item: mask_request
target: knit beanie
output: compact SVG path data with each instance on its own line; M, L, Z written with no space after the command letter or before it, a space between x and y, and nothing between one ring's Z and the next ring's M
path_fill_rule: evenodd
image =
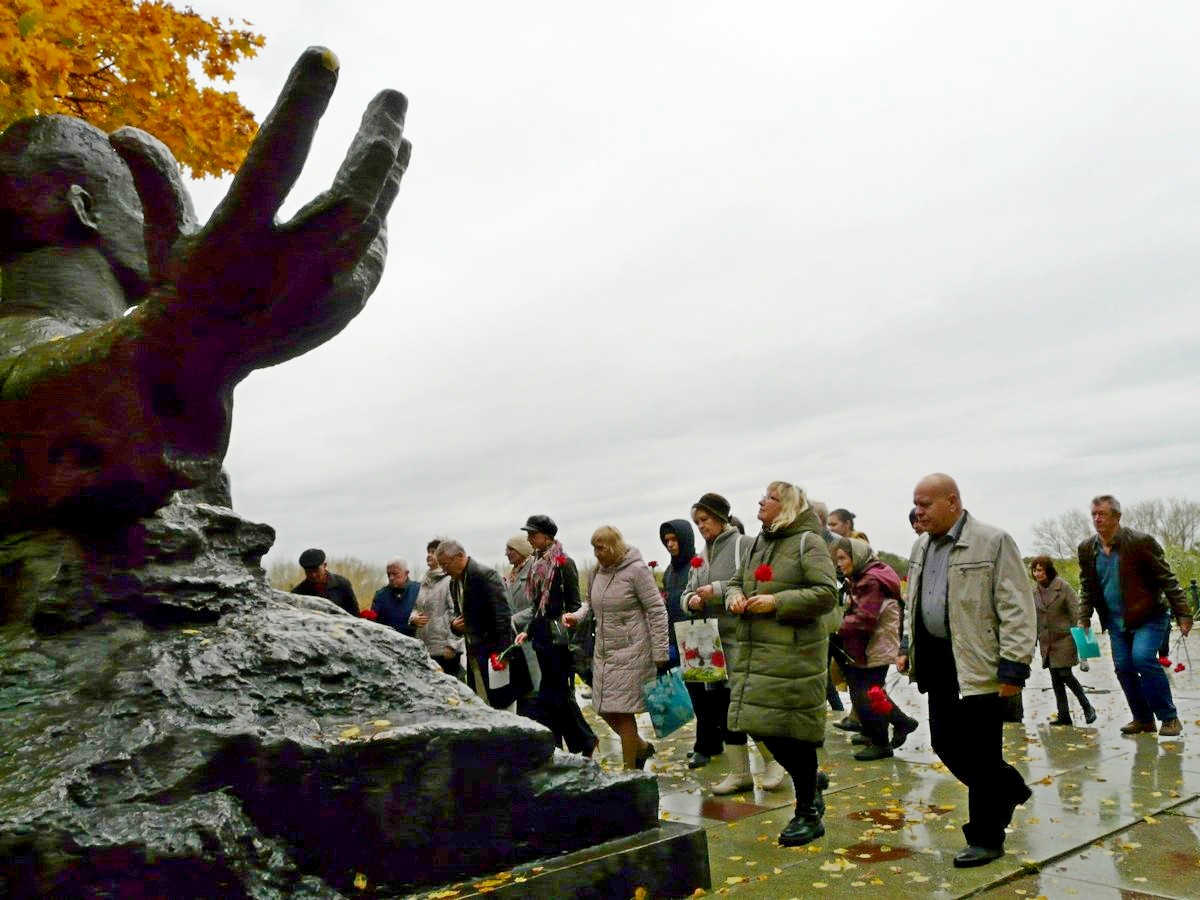
M522 533L510 538L506 544L506 549L511 549L516 551L523 557L530 557L533 553L533 548L527 538L526 534Z
M692 507L693 511L697 509L702 509L710 513L723 522L729 522L731 509L729 501L719 494L709 492L704 494Z

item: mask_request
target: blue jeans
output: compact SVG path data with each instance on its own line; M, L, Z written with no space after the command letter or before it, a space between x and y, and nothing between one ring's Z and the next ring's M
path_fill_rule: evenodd
M1158 659L1159 646L1170 629L1170 620L1166 612L1134 629L1127 629L1123 623L1110 623L1109 633L1115 671L1135 721L1152 723L1156 716L1161 722L1178 717L1173 703L1169 680Z

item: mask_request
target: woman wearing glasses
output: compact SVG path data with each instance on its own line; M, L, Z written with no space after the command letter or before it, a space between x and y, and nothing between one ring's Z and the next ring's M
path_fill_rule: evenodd
M774 481L760 500L758 517L763 527L728 587L725 608L738 619L736 630L737 651L732 660L729 728L746 732L763 743L792 778L796 799L795 815L778 837L783 846L799 846L822 836L824 803L817 785L817 748L824 743L828 636L821 616L833 609L837 596L833 564L819 522L801 488L786 481Z

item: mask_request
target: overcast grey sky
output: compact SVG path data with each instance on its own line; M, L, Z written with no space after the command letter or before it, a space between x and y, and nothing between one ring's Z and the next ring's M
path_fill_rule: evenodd
M413 161L391 216L388 268L365 312L338 337L306 357L253 375L238 389L229 457L236 509L278 529L274 560L316 544L334 555L419 560L429 536L455 535L481 560L501 561L504 542L533 511L554 516L569 553L583 559L595 527L613 523L649 558L666 559L656 529L709 490L725 494L750 525L767 481L795 479L815 498L851 509L878 548L906 554L911 487L922 474L941 469L957 477L968 510L1010 531L1028 555L1031 524L1105 491L1130 501L1173 494L1200 498L1197 470L1200 236L1200 9L1193 3L860 4L288 2L198 0L200 13L244 17L268 39L261 56L242 65L233 86L261 120L304 46L322 43L341 58L340 83L289 211L328 185L371 95L387 86L407 93ZM207 217L227 184L211 180L193 185L198 212Z

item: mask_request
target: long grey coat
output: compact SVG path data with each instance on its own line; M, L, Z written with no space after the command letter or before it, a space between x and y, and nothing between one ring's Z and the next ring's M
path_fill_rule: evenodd
M786 737L822 744L824 735L828 636L823 618L835 605L837 595L833 563L815 514L808 508L790 525L757 538L725 595L727 606L735 597L774 594L778 608L770 614L742 614L737 620L736 649L730 672L731 696L728 719L730 729L764 737ZM770 577L759 578L761 565L771 567Z
M1035 584L1034 597L1037 614L1038 642L1044 667L1051 668L1062 668L1075 666L1078 662L1078 654L1075 642L1069 628L1076 623L1079 617L1079 602L1072 588L1060 577L1056 577L1044 588Z
M629 548L624 558L613 567L601 567L593 573L589 593L589 600L580 611L581 617L589 605L597 621L593 661L593 706L599 712L643 712L645 708L641 687L656 676L656 663L668 661L668 618L665 605L651 571L636 548Z

